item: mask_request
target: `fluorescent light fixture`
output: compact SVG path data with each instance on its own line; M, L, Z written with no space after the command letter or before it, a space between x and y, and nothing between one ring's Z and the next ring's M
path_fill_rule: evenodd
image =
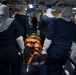
M33 5L31 4L29 4L29 8L33 8Z
M71 8L74 10L76 10L76 8Z
M66 75L70 75L69 71L65 69L64 72L65 70Z
M74 15L74 18L76 18L76 15Z
M52 11L55 11L53 8Z
M73 11L73 13L76 13L76 12Z
M1 6L1 2L0 4Z
M75 67L71 62L71 64L73 68L74 70L75 68Z

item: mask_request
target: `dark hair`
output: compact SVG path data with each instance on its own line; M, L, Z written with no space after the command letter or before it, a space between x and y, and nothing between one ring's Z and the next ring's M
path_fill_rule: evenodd
M11 4L7 1L3 1L2 4L6 5L7 4Z

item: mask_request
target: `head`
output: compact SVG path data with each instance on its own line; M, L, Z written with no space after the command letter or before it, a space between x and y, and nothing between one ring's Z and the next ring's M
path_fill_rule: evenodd
M72 12L72 8L71 7L67 7L63 9L62 12L62 16L61 17L67 21L70 21L71 20Z
M20 14L25 15L26 15L25 6L21 6L20 10Z
M1 3L9 7L10 3L8 1L4 1Z
M34 14L33 17L36 17L36 14Z
M46 12L46 15L51 18L55 16L52 15L52 9L50 8L48 8Z
M52 11L51 7L50 9L49 7L46 12L47 13L51 13Z
M8 18L9 16L9 8L5 5L1 5L0 8L0 18Z
M41 11L41 15L43 15L43 13Z
M1 5L0 8L0 32L5 31L7 28L8 30L8 28L11 24L14 19L13 18L9 18L9 8L5 5Z

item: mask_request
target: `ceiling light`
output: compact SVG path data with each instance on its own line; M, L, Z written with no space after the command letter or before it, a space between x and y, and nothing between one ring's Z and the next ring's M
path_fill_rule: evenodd
M76 10L76 8L71 8L74 10Z
M29 4L29 8L33 8L33 5L31 4Z

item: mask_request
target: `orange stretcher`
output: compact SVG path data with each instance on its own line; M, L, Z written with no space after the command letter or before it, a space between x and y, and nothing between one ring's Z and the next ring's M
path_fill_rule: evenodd
M26 56L25 52L26 54L26 48L29 47L30 49L29 53L30 51L29 55L30 53L28 61L26 62L31 63L34 58L34 56L37 56L35 55L40 56L42 52L41 40L40 37L39 37L35 35L33 35L29 36L27 39L26 37L25 43L25 47L24 56Z

